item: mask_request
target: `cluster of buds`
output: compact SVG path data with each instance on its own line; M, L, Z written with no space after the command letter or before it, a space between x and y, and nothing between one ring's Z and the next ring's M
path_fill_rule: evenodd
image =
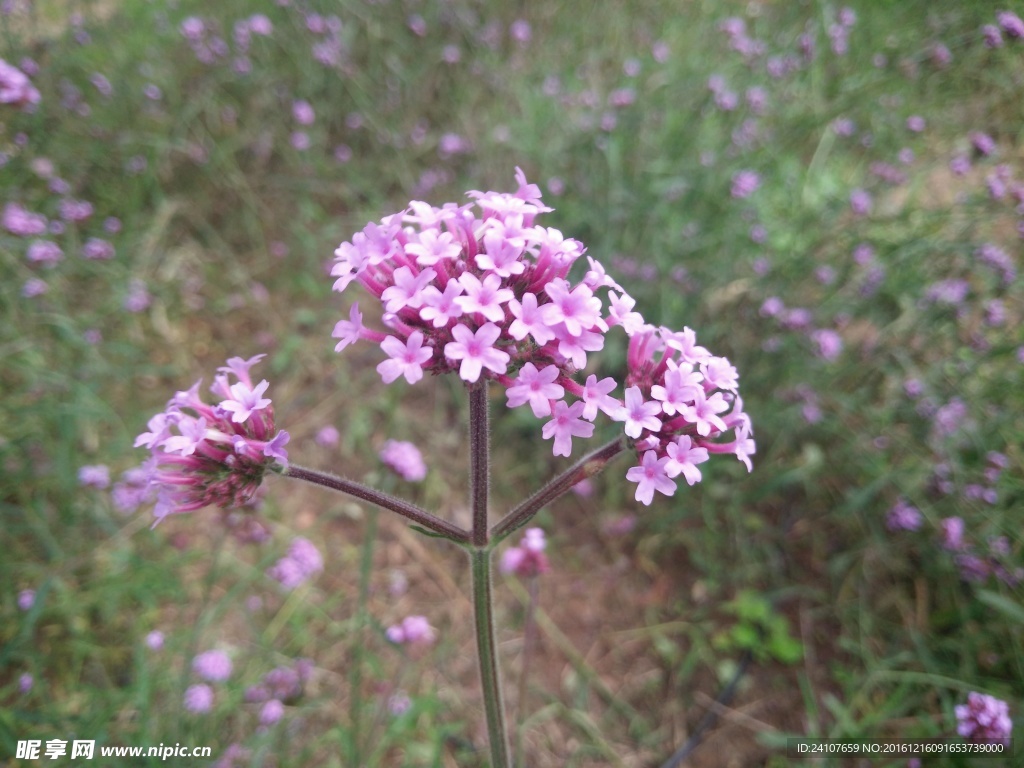
M169 401L165 410L150 419L147 431L136 437L135 446L151 449L152 456L143 466L148 491L156 497L155 514L158 521L169 514L191 511L209 505L227 508L242 506L251 500L257 491L268 468L287 461L285 446L290 438L286 431L275 431L271 400L263 396L269 385L265 379L253 385L249 369L265 356L258 355L250 359L232 358L218 372L210 391L221 400L215 405L206 404L199 396L200 381L188 390L179 392Z
M334 289L342 293L355 281L382 303L385 333L365 327L358 303L335 328L336 352L361 339L377 343L388 358L376 368L386 384L403 377L412 385L428 374L457 373L468 385L486 379L504 386L510 409L528 404L536 417L544 419L543 438L553 440L553 455L571 456L573 438L591 438L598 411L624 424L643 462L626 476L638 483L636 499L650 505L655 489L671 495L680 472L691 484L701 478L696 466L711 453L733 453L749 467L754 448L749 420L738 397L736 370L726 361L697 346L693 330L676 333L647 324L633 308L636 302L588 255L589 268L579 282L569 281L570 270L586 254L583 244L535 223L538 215L552 210L541 203L540 191L517 169L517 193L470 192L473 203L436 208L416 200L406 210L372 223L335 251ZM606 335L617 326L632 340L624 400L613 394L620 382L591 375L581 384L576 377L587 367L587 353L602 350Z

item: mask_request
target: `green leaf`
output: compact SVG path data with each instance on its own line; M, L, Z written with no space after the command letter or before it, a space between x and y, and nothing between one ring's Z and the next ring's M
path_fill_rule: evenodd
M1000 612L1013 621L1019 624L1024 624L1024 606L996 592L985 590L979 590L977 593L979 600L994 609Z

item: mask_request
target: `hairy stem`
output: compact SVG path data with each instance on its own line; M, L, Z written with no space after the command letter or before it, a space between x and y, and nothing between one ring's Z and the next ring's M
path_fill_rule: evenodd
M472 517L473 521L471 539L472 544L476 547L487 546L488 538L489 453L489 434L487 392L487 383L484 379L469 388L470 406L470 424L469 428L470 450L470 486Z
M478 657L492 763L492 768L510 768L508 739L497 654L494 623L491 572L491 553L489 549L473 548L470 552L472 579L472 592Z
M384 509L395 512L422 527L458 543L468 543L470 539L469 533L457 525L442 519L411 503L356 482L328 473L291 465L282 473L286 476L317 484L373 504Z
M584 457L575 465L552 480L512 510L492 528L491 535L494 539L501 540L528 522L545 506L566 493L579 482L600 473L614 457L624 450L626 442L624 437L619 437Z

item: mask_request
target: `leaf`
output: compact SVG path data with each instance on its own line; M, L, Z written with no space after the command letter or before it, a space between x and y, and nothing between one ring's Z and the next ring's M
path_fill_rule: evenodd
M979 600L994 609L1004 614L1006 617L1019 624L1024 624L1024 606L996 592L987 590L979 590L977 593Z

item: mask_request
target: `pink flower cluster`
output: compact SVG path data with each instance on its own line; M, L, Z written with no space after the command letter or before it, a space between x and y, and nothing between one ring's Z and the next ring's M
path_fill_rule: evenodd
M270 384L265 380L253 385L249 369L265 356L258 355L250 359L232 358L219 370L210 391L221 400L216 406L205 403L198 394L200 381L186 391L180 391L169 401L165 410L150 419L147 431L136 437L135 446L149 448L153 455L143 466L147 474L146 488L156 497L155 514L158 521L170 514L191 511L211 504L224 508L240 506L249 501L256 492L268 467L287 460L285 446L290 438L286 431L275 431L271 400L263 396Z
M0 104L9 104L13 106L23 108L40 103L40 93L32 84L27 75L19 69L0 58Z
M414 200L406 210L369 225L335 250L334 289L342 293L355 281L381 302L386 333L366 328L358 303L335 328L336 352L361 339L379 344L387 359L376 368L386 384L403 378L412 385L430 374L456 373L469 385L486 378L505 387L510 409L527 404L537 418L547 419L541 434L553 442L553 455L570 456L573 438L591 438L598 411L626 424L626 434L658 459L674 442L681 458L667 469L658 489L667 494L673 477L683 471L691 484L701 477L693 465L707 458L701 451L736 453L747 465L753 450L749 423L736 392L736 369L696 345L693 330L679 334L649 326L634 308L635 301L588 255L589 268L580 282L571 282L568 273L585 252L584 245L536 222L537 215L552 210L542 204L539 190L516 168L517 192L469 192L474 204L447 203L441 209ZM635 379L623 402L611 393L620 385L611 376L600 381L591 374L583 385L573 378L587 367L588 353L602 350L607 332L618 325L631 339L631 377ZM642 481L636 498L649 505L655 487ZM716 444L713 438L739 427L732 443ZM650 357L668 346L672 349L655 363Z
M709 454L732 453L751 470L751 457L756 451L751 422L738 393L738 373L726 358L716 357L696 343L696 335L690 328L675 332L665 328L647 328L631 336L628 352L625 409L625 434L634 439L634 447L642 458L641 464L627 471L627 479L637 483L636 500L650 505L655 491L671 496L676 490L675 478L681 474L690 486L703 479L698 465L708 460Z

